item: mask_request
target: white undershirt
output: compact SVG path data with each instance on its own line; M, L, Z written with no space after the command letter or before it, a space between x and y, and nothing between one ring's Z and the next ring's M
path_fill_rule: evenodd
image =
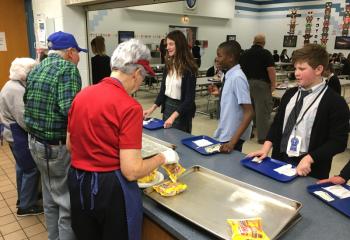
M300 154L307 153L309 148L309 144L311 135L311 132L316 115L319 104L324 94L326 89L325 89L319 97L310 108L306 113L304 117L297 127L297 130L293 129L291 135L296 135L301 137L302 141L300 150ZM301 117L306 110L325 86L326 82L322 80L322 82L316 85L311 88L312 92L304 98L302 108L298 117L298 122L301 118ZM298 90L290 100L286 107L284 119L283 132L288 118L291 112L295 105L297 96L298 96Z
M180 100L181 98L181 92L182 78L177 75L176 72L177 71L172 71L172 73L168 73L165 84L165 95L169 97L170 98Z

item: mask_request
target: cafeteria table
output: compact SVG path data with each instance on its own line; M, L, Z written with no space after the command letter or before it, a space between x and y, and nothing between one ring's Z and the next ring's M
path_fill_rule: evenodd
M246 155L236 151L229 154L217 154L209 156L204 156L181 144L181 139L192 136L190 134L174 129L162 129L154 131L144 130L144 133L174 144L177 146L176 150L179 154L180 158L180 162L185 168L189 168L194 165L199 165L225 175L294 200L301 202L303 206L300 212L302 219L284 234L280 239L287 240L307 240L311 239L326 240L332 239L343 240L349 239L350 233L350 219L335 210L308 193L306 187L316 182L316 179L309 177L299 177L289 183L281 183L257 173L242 166L239 161ZM197 240L206 239L216 239L215 236L163 207L143 194L144 222L144 239L157 239L193 239ZM156 238L148 238L153 235Z

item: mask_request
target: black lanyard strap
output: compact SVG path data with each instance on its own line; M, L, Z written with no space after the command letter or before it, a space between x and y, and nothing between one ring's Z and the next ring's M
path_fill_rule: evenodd
M325 84L325 85L316 97L303 113L301 118L297 122L297 117L295 113L295 129L297 128L298 124L302 121L304 117L307 112L316 101L321 95L326 88L327 86L327 84ZM301 92L299 91L296 99L296 103L294 104L297 104L298 99Z

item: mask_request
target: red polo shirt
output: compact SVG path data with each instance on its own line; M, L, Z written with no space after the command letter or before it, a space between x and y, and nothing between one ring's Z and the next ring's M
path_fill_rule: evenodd
M69 112L68 123L68 130L70 134L71 150L71 165L76 168L87 171L105 172L120 169L120 149L141 149L142 143L142 123L143 115L141 105L131 97L127 93L119 81L113 78L106 78L100 83L86 88L76 95Z

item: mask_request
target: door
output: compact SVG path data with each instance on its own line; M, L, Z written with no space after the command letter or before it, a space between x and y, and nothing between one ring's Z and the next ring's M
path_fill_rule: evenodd
M0 33L4 31L7 47L7 51L0 51L0 90L8 79L9 73L9 69L12 61L17 57L30 57L28 45L27 27L25 9L24 0L0 0Z

